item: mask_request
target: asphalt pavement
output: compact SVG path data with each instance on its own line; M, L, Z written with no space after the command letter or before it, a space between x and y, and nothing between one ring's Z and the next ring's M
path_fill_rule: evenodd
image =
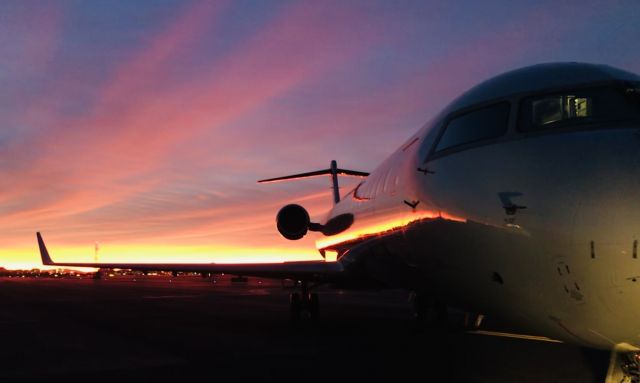
M227 275L216 280L187 276L127 276L102 279L0 278L0 381L142 381L165 380L198 381L267 381L328 382L345 381L478 382L604 382L608 359L607 353L561 344L484 336L421 326L412 317L407 291L350 291L319 289L321 316L317 321L290 322L288 307L288 291L280 283L250 278L248 283L232 283Z

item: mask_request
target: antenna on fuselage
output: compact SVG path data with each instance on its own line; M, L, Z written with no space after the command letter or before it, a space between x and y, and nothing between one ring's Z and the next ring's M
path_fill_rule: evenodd
M330 168L322 170L285 176L261 180L257 181L260 183L269 183L274 182L295 180L325 175L331 175L333 195L334 204L336 204L340 201L340 197L338 179L338 175L343 175L361 177L367 177L370 173L358 171L338 168L336 160L332 160L330 164Z

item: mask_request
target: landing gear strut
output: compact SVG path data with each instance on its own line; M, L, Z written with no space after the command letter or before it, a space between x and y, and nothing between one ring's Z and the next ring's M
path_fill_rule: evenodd
M626 360L622 364L622 369L626 377L630 383L640 383L640 353L628 353Z
M297 321L301 319L310 319L314 320L318 318L319 314L319 299L317 293L312 293L311 294L309 284L304 281L300 283L301 292L295 292L290 294L290 308L291 318L293 321Z
M626 352L613 349L606 381L608 383L640 383L640 352Z

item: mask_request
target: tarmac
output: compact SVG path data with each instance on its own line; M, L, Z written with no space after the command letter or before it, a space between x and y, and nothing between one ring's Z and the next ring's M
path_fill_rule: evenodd
M349 291L319 289L321 316L317 321L292 322L289 318L287 289L278 282L250 278L248 283L232 283L228 275L214 280L188 276L127 276L101 279L0 278L0 381L150 381L155 380L268 381L328 382L347 381L503 382L604 382L609 353L564 344L485 336L422 326L413 318L406 291Z

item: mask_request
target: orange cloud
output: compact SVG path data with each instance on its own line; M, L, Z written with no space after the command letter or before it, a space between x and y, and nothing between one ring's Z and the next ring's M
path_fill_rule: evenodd
M191 157L187 145L204 133L211 139L211 132L219 131L219 143L214 136L210 146L225 145L226 125L355 56L373 42L367 39L367 27L352 34L345 20L354 15L334 14L343 18L338 27L326 23L327 7L301 3L284 9L257 34L237 43L225 56L214 58L209 71L178 82L167 76L178 58L189 52L184 49L202 40L202 30L211 30L211 22L222 17L225 8L198 2L127 62L120 64L103 88L97 90L94 104L83 113L69 117L62 113L50 121L26 142L3 149L24 160L18 166L1 170L12 183L3 189L0 227L12 229L12 238L4 243L16 246L31 243L34 230L50 231L53 240L61 240L65 243L92 243L95 238L125 242L174 239L181 242L215 240L220 243L245 242L248 236L255 238L254 245L273 243L289 246L272 228L275 213L282 205L301 198L300 194L265 192L257 199L254 184L227 201L232 206L220 206L224 199L211 197L212 207L203 206L201 201L182 201L197 193L193 189L180 191L167 196L168 190L181 188L179 182L185 178L201 177L202 173L192 172L189 163L174 167L173 161L181 157L199 162L193 166L200 172L202 165L225 168L226 158L218 158L214 152ZM323 192L308 199L313 210L328 207L329 191L325 188ZM247 134L255 143L265 133L260 128L247 130ZM307 240L305 252L314 252L312 242ZM152 199L163 195L167 198L156 202ZM269 233L259 236L250 234L259 231ZM324 195L327 202L317 202Z
M327 166L334 157L344 166L369 170L450 99L483 77L544 57L567 41L586 29L579 23L566 23L562 17L528 9L491 28L478 27L475 34L457 36L450 22L437 21L446 5L428 6L417 16L397 6L310 2L283 3L263 14L260 7L242 15L251 21L239 34L229 28L236 3L202 2L180 4L165 24L144 30L143 38L103 45L111 49L101 53L75 40L64 45L65 29L73 30L67 9L56 4L34 13L39 28L23 29L26 43L10 68L19 80L9 82L17 91L14 110L0 109L1 120L13 129L0 132L0 246L38 264L33 232L40 229L59 255L66 249L78 257L85 248L91 257L95 239L118 251L133 250L125 255L147 257L164 245L185 256L199 246L198 254L219 254L235 247L258 252L267 248L295 250L314 257L314 237L293 243L280 238L274 227L275 212L284 204L299 201L317 216L331 206L329 183L326 179L267 186L256 186L255 179ZM17 45L0 24L0 54ZM86 55L103 58L105 63L75 60ZM32 9L27 5L19 20L30 20ZM345 192L354 181L340 180ZM37 85L22 79L36 74ZM585 21L594 10L580 10ZM530 42L534 27L539 37ZM395 72L381 67L397 65ZM406 20L414 20L412 33ZM389 79L374 78L380 73Z

